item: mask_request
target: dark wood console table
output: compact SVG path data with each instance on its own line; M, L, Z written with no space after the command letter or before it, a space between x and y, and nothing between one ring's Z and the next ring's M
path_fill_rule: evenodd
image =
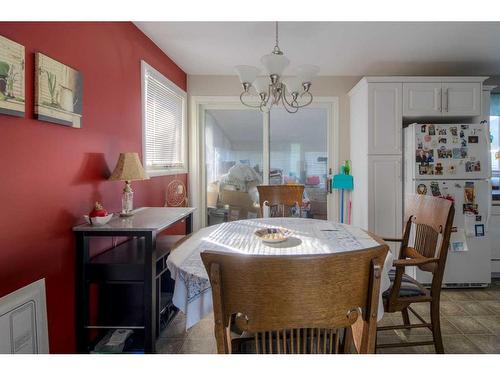
M100 226L94 226L87 224L80 225L73 228L76 238L77 263L76 276L76 341L78 353L86 353L90 351L88 336L88 329L103 329L130 328L144 330L144 353L155 353L155 344L158 327L158 307L157 278L166 271L165 260L168 254L166 249L157 249L157 234L181 221L186 221L186 235L192 232L192 214L195 208L153 207L144 207L136 210L134 215L130 217L121 217L117 215L107 224ZM89 284L95 280L118 283L133 283L142 285L143 291L143 325L130 326L121 322L109 324L91 325L89 314ZM131 239L93 258L89 255L89 243L91 237L130 237Z

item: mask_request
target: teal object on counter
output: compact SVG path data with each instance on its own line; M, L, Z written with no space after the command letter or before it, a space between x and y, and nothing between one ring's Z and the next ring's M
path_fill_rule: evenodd
M351 175L342 174L338 174L333 177L332 188L337 189L353 190L354 186L353 181L353 176Z

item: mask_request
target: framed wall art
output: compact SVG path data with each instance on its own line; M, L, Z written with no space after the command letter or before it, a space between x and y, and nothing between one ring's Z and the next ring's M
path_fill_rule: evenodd
M75 128L81 128L82 122L83 79L81 73L76 70L57 61L41 53L35 53L35 96L34 111L37 119L57 124L68 126Z
M10 115L20 117L24 117L25 113L25 47L0 35L0 114Z

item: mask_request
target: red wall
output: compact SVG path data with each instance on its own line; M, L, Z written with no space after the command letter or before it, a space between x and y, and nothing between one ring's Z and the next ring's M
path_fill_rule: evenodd
M142 151L140 59L143 59L185 90L186 86L186 74L155 45L131 23L116 22L102 23L42 23L0 22L0 34L25 46L26 50L26 118L18 118L0 115L0 297L42 277L46 279L50 349L56 353L75 351L74 324L74 271L75 253L72 226L81 222L82 215L88 213L94 201L100 200L108 210L117 212L120 208L121 182L106 181L106 176L114 167L119 153L125 151ZM80 71L83 75L83 128L76 129L35 120L33 116L33 88L34 54L37 50ZM159 206L164 204L164 188L173 177L156 177L149 180L134 182L135 206Z

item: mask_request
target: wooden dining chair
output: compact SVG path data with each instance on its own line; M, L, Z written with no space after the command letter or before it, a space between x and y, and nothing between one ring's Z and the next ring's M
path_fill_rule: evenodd
M385 348L407 346L434 345L436 353L444 353L440 325L440 296L454 215L454 207L452 202L446 199L423 195L407 195L405 202L405 215L406 223L402 239L393 239L385 238L384 241L393 241L401 243L398 259L394 261L395 270L389 273L391 280L391 287L383 294L384 308L386 312L402 312L403 325L377 327L378 331L398 329L427 328L432 332L433 341L422 341L399 343L390 343L378 344L376 348ZM432 279L430 289L425 287L404 272L406 267L417 266L420 270L432 273ZM430 303L430 309L431 323L426 321L410 306L415 303ZM419 320L419 324L410 324L409 311Z
M270 217L281 217L292 216L292 210L294 207L298 207L300 217L304 189L304 185L258 185L257 187L259 195L259 199L261 211L261 215L263 218L264 204L270 208Z
M212 288L216 340L218 353L260 353L264 354L335 353L341 351L342 343L349 340L340 340L341 328L352 326L352 343L358 353L375 353L376 325L381 273L388 248L385 244L368 249L335 254L295 256L250 256L241 254L206 251L201 253L202 260L208 273ZM231 337L232 321L244 333L241 337Z

